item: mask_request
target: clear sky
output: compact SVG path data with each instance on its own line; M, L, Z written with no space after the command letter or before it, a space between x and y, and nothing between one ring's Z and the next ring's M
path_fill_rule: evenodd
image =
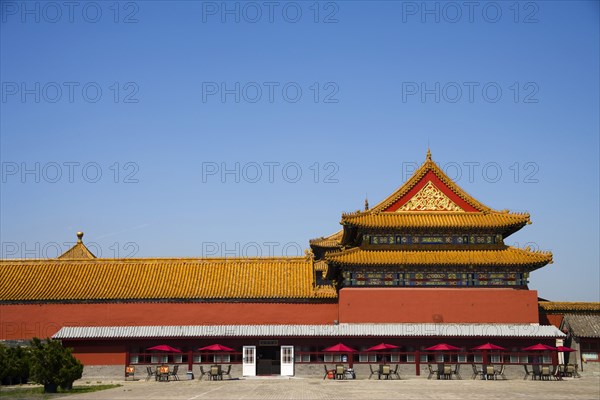
M430 147L434 159L469 193L491 208L530 212L533 223L507 239L508 244L553 251L555 263L532 273L529 286L550 300L599 301L599 20L599 3L570 1L490 2L346 2L160 2L43 2L1 1L1 76L0 153L2 164L0 222L2 257L54 257L69 247L80 229L91 250L104 257L269 255L302 254L310 239L338 231L341 212L361 209L366 195L373 206L402 184Z

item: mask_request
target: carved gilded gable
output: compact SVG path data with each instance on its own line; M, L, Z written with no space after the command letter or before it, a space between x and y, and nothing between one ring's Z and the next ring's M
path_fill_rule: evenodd
M463 212L465 211L461 208L448 197L430 181L422 188L407 202L402 206L396 210L397 212L406 211L444 211Z

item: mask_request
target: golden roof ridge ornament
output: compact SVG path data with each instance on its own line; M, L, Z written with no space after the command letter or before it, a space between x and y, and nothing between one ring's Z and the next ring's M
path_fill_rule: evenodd
M431 152L429 148L430 147L428 147L426 155L426 161L432 161Z
M69 249L56 258L61 259L95 259L96 257L83 243L82 239L83 239L84 234L81 230L76 233L77 238L77 242Z
M364 202L365 207L364 210L367 211L369 210L369 206L368 197L367 195L365 198L365 204Z
M305 249L304 251L305 257L306 259L314 262L314 254L312 250L313 249Z

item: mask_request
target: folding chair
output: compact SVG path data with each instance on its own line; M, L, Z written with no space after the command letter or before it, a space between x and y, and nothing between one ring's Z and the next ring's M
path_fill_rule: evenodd
M178 369L179 365L175 365L172 371L173 372L169 372L169 378L172 377L176 380L179 381L179 378L177 374L178 373Z
M456 365L453 371L452 369L452 374L456 376L459 380L462 380L462 378L460 374L460 368L461 364L456 364Z
M220 365L212 365L210 371L210 376L211 380L219 380L222 378L221 374L221 370Z
M500 376L505 380L507 379L504 373L505 369L505 364L502 364L500 368L500 370L495 370L494 373L495 377L499 375Z
M391 370L390 366L388 365L382 365L381 372L381 374L386 380L389 379L390 374Z
M532 380L541 379L541 368L539 364L533 364L532 367Z
M337 366L336 364L335 375L336 379L340 379L341 380L345 379L345 370L344 365L340 364L338 364Z
M541 369L540 379L543 380L550 380L551 375L550 372L550 367L546 366L543 366Z
M431 378L433 375L438 373L438 371L437 370L433 370L432 366L430 365L432 364L428 364L428 368L429 374L427 378L427 379L431 379Z
M576 364L578 363L574 364L574 368L573 375L574 377L581 378L581 376L578 371L578 364Z
M125 370L125 379L126 381L129 377L130 378L133 380L135 380L135 367L133 366L127 366Z
M145 380L147 381L151 379L150 378L154 375L154 371L153 373L151 366L147 366L146 368L147 372L147 376Z
M525 380L529 375L533 375L532 374L531 370L530 372L527 365L525 363L524 367L525 371L525 376L524 374L523 380Z
M483 368L482 370L480 370L478 369L476 365L477 364L472 364L472 368L473 372L472 379L474 379L478 376L480 376L483 380L484 374Z
M200 366L200 375L199 380L202 380L204 376L208 374L209 372L204 370L203 366Z
M222 380L224 375L228 375L231 380L231 374L230 376L231 368L231 364L229 364L226 370L221 370L220 375L221 373L221 380Z
M485 368L485 375L487 380L493 379L494 381L496 378L496 374L493 365L486 365Z
M399 365L397 363L394 370L390 370L390 377L394 376L399 380L401 379L399 373L398 374L398 369Z
M370 380L372 376L376 374L379 374L379 370L375 370L373 369L373 365L371 364L369 364L370 372L369 378Z
M335 372L335 370L328 370L326 364L324 364L324 366L325 374L323 378L324 380L327 379L327 378L329 374L330 373L334 374Z

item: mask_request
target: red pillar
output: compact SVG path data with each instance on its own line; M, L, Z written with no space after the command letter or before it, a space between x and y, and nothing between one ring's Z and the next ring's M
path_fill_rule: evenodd
M191 348L189 351L188 349L188 371L193 371L193 352Z
M420 352L418 349L415 353L415 357L416 375L419 376L420 376Z

